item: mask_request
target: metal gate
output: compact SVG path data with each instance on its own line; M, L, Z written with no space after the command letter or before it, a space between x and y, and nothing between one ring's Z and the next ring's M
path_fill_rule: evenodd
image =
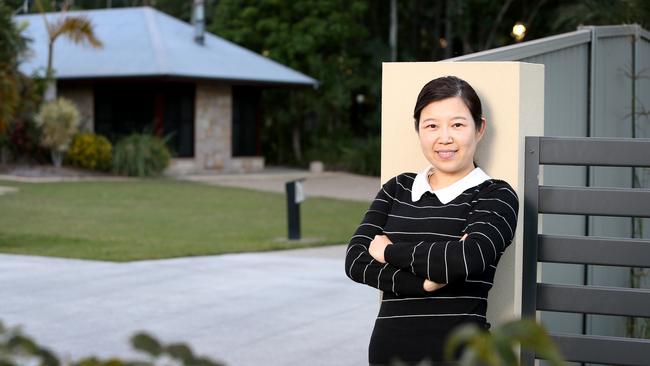
M524 224L522 312L523 317L535 318L537 311L545 311L630 316L650 317L650 290L615 287L562 285L538 283L537 272L538 262L568 263L628 267L650 267L650 240L586 236L547 235L538 232L538 214L556 214L637 217L650 217L650 190L633 188L570 187L539 185L540 165L597 166L650 167L650 139L622 138L600 138L536 137L528 136L525 141ZM567 361L622 365L648 365L650 361L650 340L621 337L552 333L552 337ZM522 364L534 365L535 355L529 352L522 352Z

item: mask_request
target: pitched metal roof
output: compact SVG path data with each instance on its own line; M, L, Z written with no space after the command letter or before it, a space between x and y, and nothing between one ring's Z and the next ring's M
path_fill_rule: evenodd
M136 7L67 12L71 15L86 15L94 25L95 33L105 46L99 49L74 44L65 37L58 38L54 47L54 66L57 79L73 79L158 76L221 80L246 83L317 86L317 80L210 33L206 32L204 45L194 42L194 27L189 24L150 7ZM27 74L46 66L47 60L47 34L41 13L15 16L15 22L29 22L25 34L34 41L29 45L33 52L32 57L21 64L21 70ZM61 13L47 13L48 20L58 17Z

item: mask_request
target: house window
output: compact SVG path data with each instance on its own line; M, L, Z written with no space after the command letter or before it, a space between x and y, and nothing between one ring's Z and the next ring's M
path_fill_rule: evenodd
M195 84L185 83L154 81L131 81L127 82L113 81L108 82L97 83L94 88L95 104L95 132L106 136L114 143L121 138L132 133L152 133L160 137L169 137L167 143L174 157L194 157L194 108Z

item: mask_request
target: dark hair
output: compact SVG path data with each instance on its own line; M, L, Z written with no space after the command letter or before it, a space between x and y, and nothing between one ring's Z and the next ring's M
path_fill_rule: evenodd
M460 97L463 101L469 110L475 123L476 129L478 132L482 126L482 109L481 102L476 92L466 81L454 76L443 76L430 81L423 87L418 96L414 110L415 130L419 133L419 122L421 111L431 103L453 97Z

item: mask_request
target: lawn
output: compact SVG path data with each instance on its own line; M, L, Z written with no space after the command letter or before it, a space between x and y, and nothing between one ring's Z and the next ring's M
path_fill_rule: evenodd
M287 241L286 204L285 195L235 188L221 187L162 179L118 182L20 183L0 181L0 185L19 188L19 192L0 195L0 252L113 261L124 261L269 250L346 243L360 222L369 203L309 197L301 205L302 235L306 240L299 242Z

